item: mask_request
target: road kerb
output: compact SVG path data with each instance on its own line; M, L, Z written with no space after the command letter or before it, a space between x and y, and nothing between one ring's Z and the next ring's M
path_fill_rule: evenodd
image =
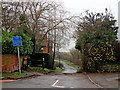
M86 74L86 75L90 81L91 82L95 85L100 88L104 88L103 87L92 80L89 75Z
M18 80L0 80L0 82L9 82L16 81Z

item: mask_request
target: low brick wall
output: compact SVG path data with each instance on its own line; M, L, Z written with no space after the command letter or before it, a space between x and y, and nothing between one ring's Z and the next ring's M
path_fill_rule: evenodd
M2 66L0 66L1 67L3 68L1 70L0 68L0 73L1 71L8 72L13 72L17 70L18 70L19 66L18 62L18 58L17 55L7 54L2 54L4 55L0 55L2 56L2 60L0 60L1 63L2 61ZM21 58L21 65L22 63L22 56Z

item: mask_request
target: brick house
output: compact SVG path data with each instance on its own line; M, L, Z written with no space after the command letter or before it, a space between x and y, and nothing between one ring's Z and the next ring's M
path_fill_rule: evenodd
M53 53L52 48L52 41L50 40L44 40L41 46L42 48L42 52L44 53L48 53L52 54Z

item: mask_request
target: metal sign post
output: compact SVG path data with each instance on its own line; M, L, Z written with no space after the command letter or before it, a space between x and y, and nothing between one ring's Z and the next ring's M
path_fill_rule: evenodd
M18 49L18 55L19 67L19 72L21 75L21 68L20 61L20 57L19 46L17 47Z
M19 72L21 75L21 68L20 61L20 57L19 46L23 45L22 44L21 40L21 36L15 36L17 37L13 37L13 46L17 46L18 52L18 56L19 68Z

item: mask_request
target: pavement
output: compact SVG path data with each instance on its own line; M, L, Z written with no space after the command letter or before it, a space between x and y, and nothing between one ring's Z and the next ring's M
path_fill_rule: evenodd
M85 73L85 74L89 80L89 81L95 85L100 88L120 88L120 73ZM61 73L76 73L77 71L77 69L68 65L63 61L59 61L62 63L63 63L63 64L66 69L66 70Z
M120 77L120 73L119 72L117 73L76 73L77 71L77 69L73 67L67 65L65 62L61 61L66 68L66 70L61 73L57 74L59 73L51 73L46 75L42 75L35 78L28 79L9 82L3 82L2 85L3 88L118 88L120 87L120 83L119 81Z
M93 83L94 83L99 85L103 87L104 88L120 88L120 73L88 73L86 74L90 79L91 81L92 79Z

